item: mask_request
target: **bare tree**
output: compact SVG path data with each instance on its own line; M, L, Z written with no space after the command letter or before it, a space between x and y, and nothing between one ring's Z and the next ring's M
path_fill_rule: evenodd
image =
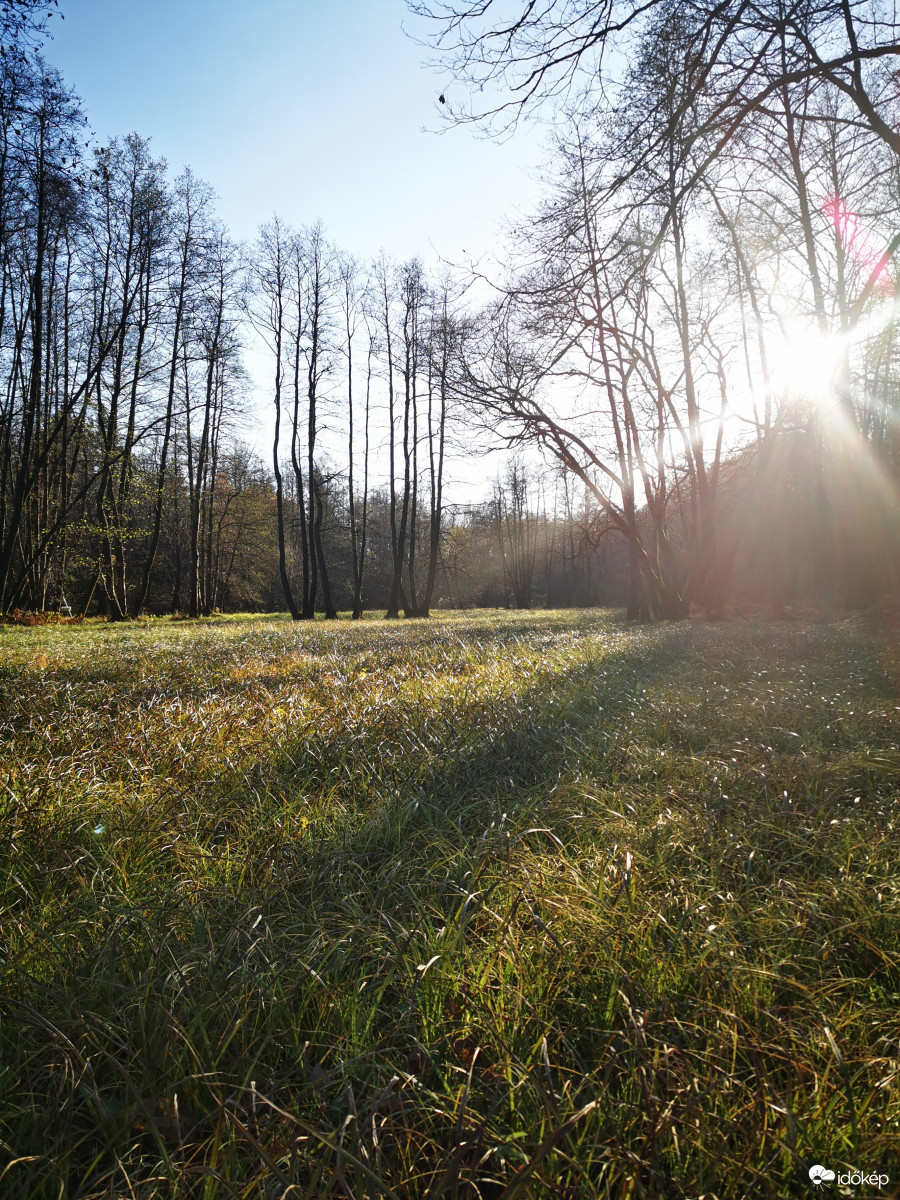
M375 338L369 327L366 309L366 290L360 283L358 264L351 258L344 255L339 265L341 305L344 339L343 347L346 360L347 415L348 505L351 566L353 585L352 619L357 620L363 616L363 586L365 567L367 532L371 392ZM367 334L366 371L363 440L363 478L361 495L358 496L355 484L355 462L356 458L354 392L354 342L362 323Z
M532 592L537 550L538 517L532 507L533 499L530 492L527 470L520 454L508 462L504 478L496 482L493 499L498 539L503 565L507 593L516 609L529 609L532 604Z
M273 469L276 486L276 506L280 580L286 603L294 620L300 619L302 614L295 600L287 566L285 497L280 452L287 328L287 313L291 248L293 236L277 216L262 226L251 261L251 268L257 302L249 311L255 328L266 341L274 358L274 377L273 400L275 408L275 421L273 447ZM297 436L295 420L292 447Z
M325 507L322 489L323 483L315 458L319 428L323 381L331 371L334 348L332 343L336 280L332 249L326 241L320 224L301 231L296 240L293 263L295 319L294 354L295 394L292 451L297 485L298 503L302 504L302 480L297 449L300 425L300 362L305 366L306 440L306 483L308 506L304 524L309 546L308 555L304 549L304 566L308 561L308 575L304 572L303 616L308 619L314 618L317 598L320 589L326 618L336 617L322 534Z

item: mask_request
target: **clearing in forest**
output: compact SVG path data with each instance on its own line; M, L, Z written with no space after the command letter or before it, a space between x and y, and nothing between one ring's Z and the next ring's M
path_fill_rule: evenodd
M886 634L859 624L670 624L630 628L614 613L443 614L430 621L296 624L274 617L0 630L0 1190L8 1197L522 1197L781 1196L810 1194L809 1167L884 1173L900 1184L900 872L897 861L900 723L895 650Z

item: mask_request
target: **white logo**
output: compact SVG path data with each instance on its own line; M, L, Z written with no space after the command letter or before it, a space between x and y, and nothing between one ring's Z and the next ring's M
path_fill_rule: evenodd
M821 1187L823 1183L835 1181L835 1172L820 1165L814 1165L809 1170L809 1176L816 1188Z
M890 1178L885 1174L875 1173L866 1174L858 1170L843 1173L836 1177L836 1172L818 1164L809 1168L809 1177L815 1187L819 1188L825 1183L833 1182L837 1178L838 1186L861 1186L866 1184L880 1188L887 1186Z

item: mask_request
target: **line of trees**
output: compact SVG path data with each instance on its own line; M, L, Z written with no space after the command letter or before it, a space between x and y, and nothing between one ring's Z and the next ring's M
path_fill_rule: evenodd
M172 182L144 139L134 135L92 148L78 99L40 55L4 53L0 72L0 606L45 608L58 603L69 578L85 584L87 606L97 597L111 620L133 615L149 603L165 523L177 517L188 529L188 553L177 560L176 591L194 614L214 606L226 544L222 536L230 501L217 493L236 462L221 462L225 431L239 414L242 385L240 318L241 273L238 251L213 213L211 190L186 171Z
M121 620L143 612L285 607L296 620L383 608L389 618L426 616L440 603L625 603L632 619L720 613L736 600L766 603L777 612L797 598L866 603L897 586L900 527L900 355L896 336L897 250L900 245L899 24L878 0L741 5L524 2L517 19L492 27L490 6L414 3L458 80L496 98L491 112L469 113L450 102L453 118L506 122L565 91L543 206L519 224L494 300L476 311L453 274L429 275L420 261L360 263L330 243L320 224L295 228L274 216L251 246L237 246L216 217L211 189L186 169L175 179L137 133L98 147L87 133L79 100L34 49L47 15L26 0L0 1L0 610L62 608ZM243 353L251 336L265 347L274 420L271 459L265 466L240 442L249 391ZM454 455L469 453L477 435L511 451L485 501L460 509L446 480ZM529 447L553 467L541 476Z
M250 257L254 286L247 311L271 354L275 416L273 467L276 489L280 580L287 606L295 619L310 619L320 605L326 616L336 615L330 563L322 533L326 488L339 477L345 481L354 617L361 616L372 544L370 538L370 469L375 424L384 442L390 550L392 567L387 616L428 616L434 597L440 551L452 380L466 329L466 319L457 312L449 279L431 282L417 259L398 266L383 258L365 268L327 242L320 225L294 230L277 217L264 225ZM331 470L319 447L330 421L345 431L344 471ZM288 446L290 468L286 479L282 464Z
M520 582L510 594L504 571L510 536L496 558L490 505L459 516L446 502L444 477L463 353L471 322L461 311L450 277L430 280L420 262L359 264L327 242L320 225L294 230L276 218L264 225L254 247L238 248L216 218L211 189L187 170L175 179L137 133L96 147L88 135L78 99L45 61L21 46L0 60L0 607L97 613L118 621L146 611L203 615L222 608L287 608L296 619L383 606L389 616L427 616L436 599L527 604ZM270 347L275 420L272 467L266 468L239 440L247 383L242 357L249 323ZM460 540L483 547L481 567L459 552Z
M428 615L437 581L449 408L448 374L459 331L450 282L431 284L417 260L398 267L384 260L366 271L327 243L320 226L293 232L277 219L265 225L254 247L237 247L215 215L211 189L187 170L175 179L137 133L97 147L88 134L78 98L33 48L43 24L27 5L2 5L4 47L0 72L0 609L100 611L115 620L166 608L201 615L239 602L288 607L295 618L336 614L334 572L345 573L347 540L354 615L362 615L368 571L380 548L369 532L385 491L392 567L387 605L392 614ZM272 478L239 442L247 383L242 360L248 318L274 351L275 436ZM371 469L386 404L389 471ZM270 580L267 556L272 537L277 540L278 582ZM346 469L335 467L337 429L344 431Z

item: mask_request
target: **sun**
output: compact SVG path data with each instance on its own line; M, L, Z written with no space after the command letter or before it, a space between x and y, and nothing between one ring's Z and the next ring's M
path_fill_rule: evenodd
M833 400L847 352L843 337L831 333L826 334L815 328L795 323L786 327L784 340L774 348L770 362L770 385L774 393L789 399L800 399L825 405Z

